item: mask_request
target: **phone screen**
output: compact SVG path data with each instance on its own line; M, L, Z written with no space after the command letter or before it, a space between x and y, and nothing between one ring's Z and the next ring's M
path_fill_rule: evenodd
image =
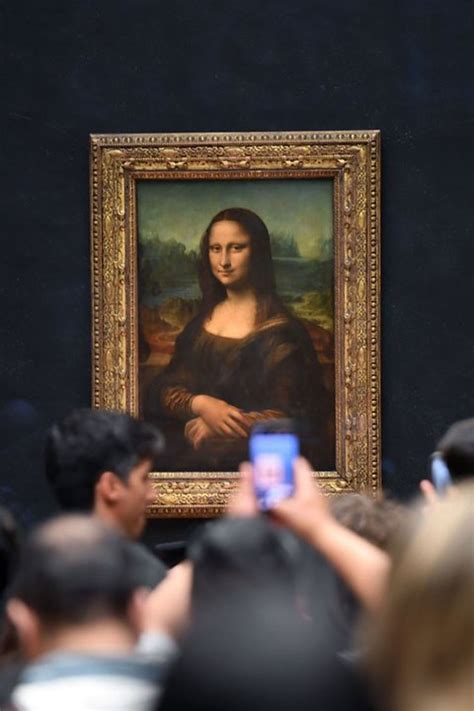
M276 503L292 495L294 490L293 462L299 454L299 444L298 437L291 433L253 433L250 438L250 457L253 465L255 493L260 509L265 511L271 509Z
M439 493L443 493L452 485L452 481L449 470L440 453L436 452L430 457L431 478L435 488Z

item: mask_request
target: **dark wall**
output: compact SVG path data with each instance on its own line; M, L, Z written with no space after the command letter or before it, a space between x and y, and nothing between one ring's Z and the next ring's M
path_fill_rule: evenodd
M53 1L4 0L0 5L4 60L2 129L3 173L1 344L1 497L26 525L46 516L54 506L41 474L40 455L45 428L72 407L90 403L90 348L88 134L92 132L145 132L354 129L380 128L383 142L382 315L383 450L386 486L400 497L413 493L434 443L450 422L472 414L472 238L469 197L472 151L469 130L473 96L470 90L472 19L470 2L400 0L395 3L309 0L165 2L154 0ZM193 522L154 522L149 534L157 540L177 539L193 528Z

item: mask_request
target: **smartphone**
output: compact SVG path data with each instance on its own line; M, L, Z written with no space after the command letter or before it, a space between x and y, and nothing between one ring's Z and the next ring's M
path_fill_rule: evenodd
M269 420L256 424L252 430L249 441L249 452L254 474L254 488L260 510L267 511L272 508L280 501L291 496L294 491L294 461L299 455L299 440L291 420Z
M435 451L430 457L430 472L431 480L437 492L443 494L452 484L452 479L449 470L440 453Z

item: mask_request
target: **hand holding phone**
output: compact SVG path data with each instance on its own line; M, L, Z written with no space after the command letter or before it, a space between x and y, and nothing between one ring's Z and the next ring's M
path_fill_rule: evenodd
M263 511L269 510L282 500L291 496L294 490L294 474L293 465L295 460L299 455L299 440L293 429L291 421L285 420L274 420L260 423L253 428L249 442L250 458L253 466L254 488L259 508Z

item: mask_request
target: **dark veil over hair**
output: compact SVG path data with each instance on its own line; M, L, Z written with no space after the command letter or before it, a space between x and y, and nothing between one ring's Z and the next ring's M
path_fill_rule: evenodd
M251 249L249 279L257 297L257 307L256 322L260 323L275 315L288 312L277 295L269 232L265 224L260 217L250 210L238 207L224 209L213 217L202 237L200 245L200 257L198 270L199 282L202 294L202 309L204 316L208 315L217 304L226 298L226 289L216 278L212 272L209 259L209 243L211 230L214 224L226 220L238 223L242 229L250 238Z

